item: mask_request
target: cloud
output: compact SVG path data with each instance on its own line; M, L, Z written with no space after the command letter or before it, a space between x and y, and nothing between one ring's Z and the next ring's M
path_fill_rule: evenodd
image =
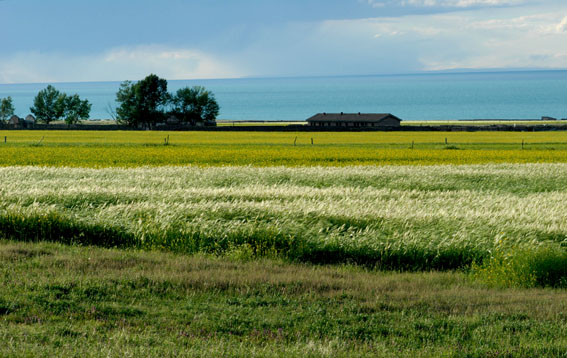
M115 48L98 54L90 55L77 55L61 53L27 52L22 52L7 56L0 56L0 83L14 83L84 81L137 80L151 73L155 73L164 78L171 79L229 78L245 76L247 72L228 64L214 56L197 50L173 48L155 45L144 45L140 46Z
M235 40L234 32L218 35L203 48L148 45L117 47L89 55L49 52L22 52L11 54L0 54L0 83L28 82L137 80L152 72L169 79L222 78L253 76L300 76L403 73L430 70L500 68L567 68L567 6L564 1L545 0L545 4L537 0L538 4L529 6L453 9L449 11L410 11L414 15L391 13L391 17L293 22L257 26L243 37ZM513 3L494 0L427 0L433 3L459 5ZM395 0L398 4L427 4L426 0ZM388 13L380 10L374 13Z
M404 0L401 2L403 6L440 7L454 7L458 8L475 7L485 7L504 6L508 6L517 5L525 3L525 0Z
M567 32L567 16L565 16L562 20L556 27L556 31L559 33L563 32Z
M351 43L365 41L369 53L387 53L392 63L396 63L404 56L413 55L418 65L412 68L400 69L399 72L418 70L482 69L499 68L567 68L567 24L566 7L556 8L539 8L533 7L512 9L481 9L437 14L413 15L398 17L332 21L327 22L324 26L342 37L341 43ZM415 52L408 52L410 48ZM382 72L376 69L375 73ZM370 43L374 44L371 49Z
M368 0L369 5L375 8L390 6L413 7L430 8L456 8L489 7L496 7L520 5L527 3L527 0Z
M498 19L478 20L470 22L467 26L471 29L489 31L495 33L502 33L506 32L519 34L524 32L524 36L533 35L550 35L567 33L567 16L560 18L556 14L546 13L533 15L520 16L512 18Z
M538 68L567 69L567 34L565 30L567 7L563 2L549 6L523 6L511 8L465 9L458 11L383 17L329 20L291 25L287 28L269 28L262 31L240 52L227 56L233 61L252 66L255 75L298 76L408 73L433 70L510 68L515 69Z
M472 68L476 69L493 68L567 68L567 48L563 45L567 39L564 32L559 31L561 20L556 13L543 13L535 15L500 18L486 20L475 17L445 17L445 23L441 22L439 25L443 34L441 38L450 46L454 46L455 50L445 57L441 56L433 51L423 51L420 58L425 70L438 70L460 68Z

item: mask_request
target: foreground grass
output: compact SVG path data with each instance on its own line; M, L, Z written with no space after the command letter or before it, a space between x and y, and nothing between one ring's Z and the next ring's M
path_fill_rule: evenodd
M545 132L527 133L515 132L449 133L437 132L307 133L277 132L181 132L99 131L0 131L0 166L25 165L86 167L124 167L182 165L215 166L229 166L250 165L262 167L269 166L338 166L361 165L420 165L506 163L567 163L567 132Z
M41 243L31 244L0 241L0 342L0 356L105 356L118 357L163 356L349 357L364 356L407 357L564 357L567 350L567 292L559 290L541 289L519 290L488 289L472 284L463 273L390 273L363 270L352 266L312 266L269 261L242 262L236 259L186 256L154 252L125 251Z

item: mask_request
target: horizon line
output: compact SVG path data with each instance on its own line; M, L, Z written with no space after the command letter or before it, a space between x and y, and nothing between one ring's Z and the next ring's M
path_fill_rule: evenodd
M232 77L206 78L166 79L168 81L205 81L238 80L284 79L319 78L336 78L359 77L386 77L432 75L451 75L458 74L462 75L475 74L517 73L552 72L566 72L567 68L556 68L552 69L544 68L508 68L489 68L479 69L464 68L460 69L453 69L409 72L401 73L352 74L336 75L267 75ZM112 80L102 81L59 81L37 82L26 82L0 83L0 86L23 85L52 84L94 83L113 83L111 82L121 83L127 81L137 82L130 80Z

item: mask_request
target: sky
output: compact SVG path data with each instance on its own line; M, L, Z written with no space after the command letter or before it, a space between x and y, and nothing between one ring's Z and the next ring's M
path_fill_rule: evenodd
M48 0L0 0L0 83L28 83L138 80L151 72L170 80L177 79L392 74L461 70L567 69L567 0L189 0Z

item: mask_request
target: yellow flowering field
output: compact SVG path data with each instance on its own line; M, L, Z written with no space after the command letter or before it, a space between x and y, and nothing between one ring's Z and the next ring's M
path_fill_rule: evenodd
M101 145L110 144L131 145L142 144L146 145L163 144L165 138L169 136L171 145L208 144L227 145L231 144L292 145L297 136L297 145L311 145L311 138L314 138L314 145L395 145L399 144L411 145L412 141L416 144L445 144L446 137L449 144L492 145L513 145L519 148L523 139L528 144L542 144L546 143L563 144L567 147L567 131L543 132L334 132L253 132L249 131L235 132L183 131L176 132L154 131L61 131L54 130L44 131L0 131L0 141L2 145L7 136L7 144L32 145L41 142L42 145L57 144L92 144Z
M139 131L0 131L0 166L21 165L67 166L76 167L122 167L180 165L216 166L237 165L272 166L408 165L567 162L567 132L377 132L343 133L318 132L314 133L298 132L161 132Z

